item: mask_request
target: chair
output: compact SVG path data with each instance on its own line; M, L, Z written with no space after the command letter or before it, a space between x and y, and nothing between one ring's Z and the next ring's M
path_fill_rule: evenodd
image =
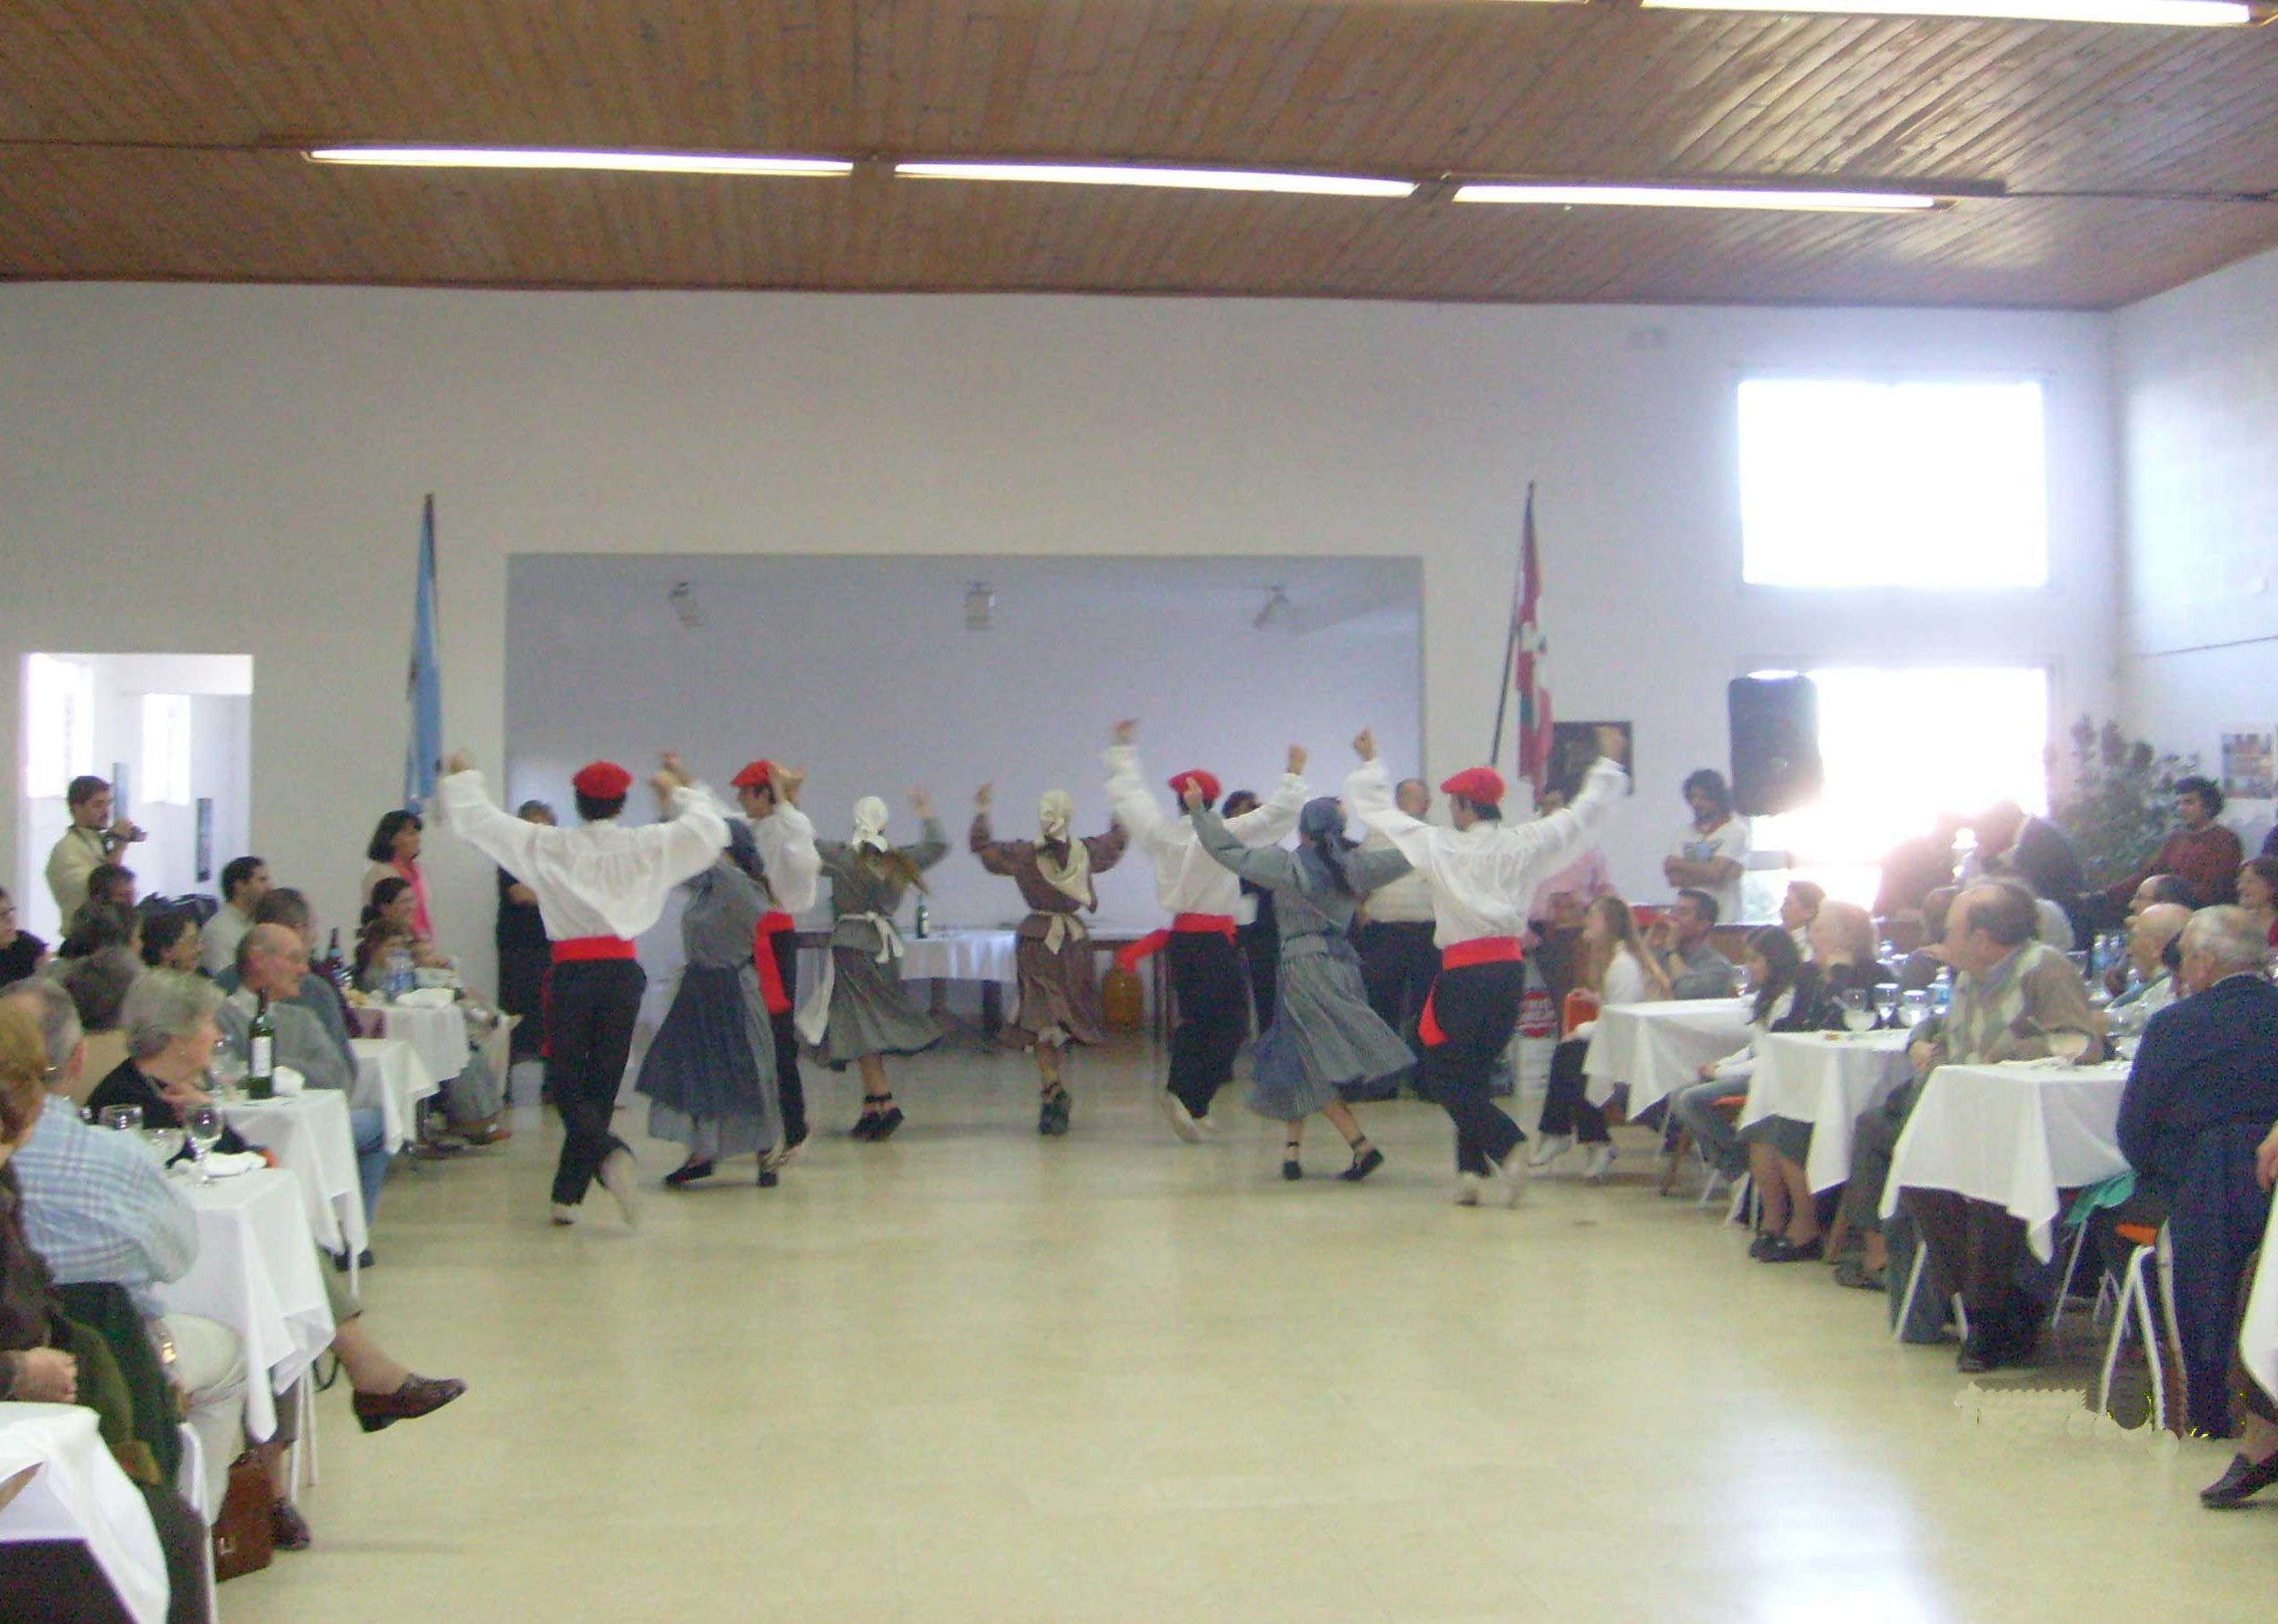
M2170 1430L2165 1348L2176 1349L2178 1369L2180 1343L2174 1311L2173 1257L2170 1227L2122 1222L2115 1231L2133 1247L2121 1273L2121 1286L2101 1372L2098 1401L2099 1412L2109 1414L2111 1391L2119 1355L2129 1333L2131 1308L2144 1344L2150 1377L2153 1426ZM2162 1311L2159 1322L2154 1319L2150 1297L2149 1274L2153 1266L2158 1269Z
M182 1457L176 1479L176 1489L209 1533L220 1508L208 1503L202 1447L196 1433L186 1423L178 1427ZM218 1619L213 1544L210 1536L199 1542L203 1585L207 1620Z

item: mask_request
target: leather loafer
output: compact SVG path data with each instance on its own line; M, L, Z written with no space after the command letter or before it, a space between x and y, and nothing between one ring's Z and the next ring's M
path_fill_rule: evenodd
M272 1544L274 1550L291 1551L307 1551L313 1543L313 1533L308 1525L292 1504L282 1499L273 1502L271 1513Z
M368 1433L377 1431L402 1420L420 1418L456 1399L466 1391L466 1383L456 1378L432 1378L411 1374L394 1392L385 1394L354 1393L351 1406L361 1429Z
M2200 1491L2201 1503L2209 1508L2221 1509L2235 1508L2262 1490L2278 1482L2278 1454L2262 1462L2251 1462L2244 1454L2236 1455L2222 1479Z
M1774 1237L1772 1245L1761 1254L1760 1260L1767 1263L1780 1264L1815 1260L1823 1256L1823 1245L1819 1238L1804 1243L1792 1242L1782 1237Z

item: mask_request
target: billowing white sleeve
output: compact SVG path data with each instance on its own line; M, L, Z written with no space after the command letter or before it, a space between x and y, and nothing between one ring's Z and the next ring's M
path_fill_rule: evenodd
M1514 851L1553 873L1570 866L1606 825L1628 784L1628 774L1610 758L1601 756L1586 771L1580 791L1571 805L1551 815L1503 831L1497 849Z
M1310 789L1305 780L1297 774L1285 773L1269 798L1251 811L1225 821L1227 830L1246 845L1259 846L1278 843L1295 829Z
M1139 841L1151 848L1157 847L1166 821L1161 808L1144 783L1139 754L1135 747L1113 746L1103 756L1109 770L1107 790L1115 816Z
M522 874L539 837L541 826L505 813L489 801L480 771L472 770L438 778L436 795L443 808L446 826L509 872Z
M811 822L798 808L779 799L772 815L750 826L780 909L794 915L805 912L816 902L821 865Z
M1371 759L1349 774L1344 785L1344 799L1348 808L1369 828L1382 834L1400 851L1418 871L1431 875L1434 828L1399 809L1394 802L1390 778L1380 759Z
M710 868L729 842L724 813L704 784L687 784L674 790L667 801L670 816L663 823L649 826L657 830L663 858L663 868L671 884L679 884Z

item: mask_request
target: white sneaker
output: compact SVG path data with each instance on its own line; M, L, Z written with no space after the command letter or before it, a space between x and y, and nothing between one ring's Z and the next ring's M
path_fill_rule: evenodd
M1609 1176L1616 1157L1616 1152L1611 1144L1601 1143L1591 1146L1584 1171L1585 1181L1591 1184L1601 1183Z
M636 1205L636 1170L632 1157L627 1150L619 1149L611 1152L604 1160L598 1179L615 1203L628 1228L637 1227L637 1212Z
M1519 1147L1515 1146L1501 1164L1494 1164L1497 1170L1485 1180L1488 1200L1510 1208L1517 1208L1522 1205L1529 1174L1529 1162Z
M1190 1118L1201 1138L1207 1141L1215 1141L1221 1137L1222 1125L1221 1118L1207 1115L1200 1118Z
M1546 1169L1576 1145L1575 1136L1570 1134L1542 1135L1533 1155L1529 1159L1529 1166L1533 1169Z
M1202 1131L1188 1110L1174 1093L1165 1088L1158 1095L1162 1110L1173 1131L1182 1140L1190 1144L1201 1142Z
M1475 1207L1480 1204L1480 1193L1485 1181L1480 1175L1466 1171L1458 1174L1452 1199L1455 1205Z
M554 1203L551 1207L551 1223L558 1227L570 1227L577 1222L578 1208L574 1205Z

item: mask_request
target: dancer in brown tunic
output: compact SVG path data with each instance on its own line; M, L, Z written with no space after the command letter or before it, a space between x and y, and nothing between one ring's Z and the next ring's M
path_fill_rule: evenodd
M1120 823L1100 836L1071 839L1072 799L1065 791L1049 791L1039 802L1041 838L1035 841L995 841L991 825L992 786L978 790L969 844L985 869L1014 879L1031 911L1018 928L1017 955L1018 1015L1003 1031L1005 1041L1033 1050L1042 1091L1037 1132L1053 1137L1069 1132L1070 1102L1064 1083L1063 1051L1070 1045L1097 1046L1105 1041L1093 946L1082 913L1098 908L1093 876L1113 867L1122 857L1130 837Z

